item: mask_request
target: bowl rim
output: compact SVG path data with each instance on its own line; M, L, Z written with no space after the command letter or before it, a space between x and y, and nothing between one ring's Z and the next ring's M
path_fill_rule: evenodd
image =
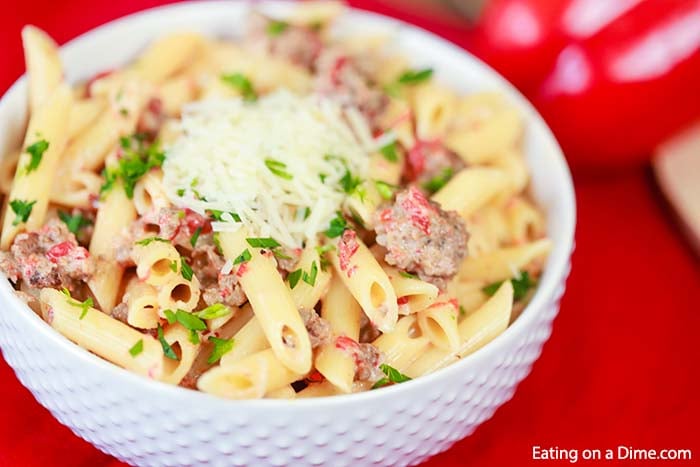
M116 378L132 385L131 390L155 391L170 396L189 399L200 406L225 404L230 407L287 410L294 410L311 406L315 408L392 397L407 388L418 390L434 386L439 379L450 380L458 373L474 367L505 347L518 336L547 309L547 304L556 294L561 282L568 275L570 258L573 251L576 219L576 203L572 177L561 148L548 125L526 98L508 81L488 65L458 45L419 26L375 12L345 5L344 15L351 15L358 20L378 22L388 27L407 29L442 48L460 53L463 59L470 60L473 66L481 69L498 88L499 92L507 93L509 99L514 99L525 112L524 119L543 131L544 140L552 147L563 192L557 194L562 197L566 208L560 222L563 227L562 245L555 244L546 269L549 274L540 283L533 297L516 320L488 344L454 363L432 373L381 390L289 400L283 399L260 399L234 400L149 379L129 371L98 356L74 343L55 330L18 298L4 274L0 273L0 303L8 303L7 312L16 313L31 332L59 347L87 365L95 365L109 374L110 378ZM69 50L78 47L90 37L138 20L168 12L193 8L214 10L223 6L250 8L249 2L206 0L202 1L185 1L148 8L114 19L80 34L60 46L61 57ZM0 107L6 106L8 97L17 94L26 81L26 71L0 97ZM262 0L255 3L256 7L275 6L285 8L292 6L292 0Z

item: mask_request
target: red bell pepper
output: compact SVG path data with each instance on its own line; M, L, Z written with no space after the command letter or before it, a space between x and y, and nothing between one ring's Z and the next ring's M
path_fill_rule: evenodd
M529 97L551 126L572 163L582 165L619 165L648 159L657 145L700 116L700 0L493 0L486 5L472 39L473 51L507 77Z

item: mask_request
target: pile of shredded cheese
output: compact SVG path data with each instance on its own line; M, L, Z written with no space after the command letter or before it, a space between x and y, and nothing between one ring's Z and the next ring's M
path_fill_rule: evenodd
M316 243L318 233L326 230L348 194L343 189L343 176L366 178L373 143L367 124L357 111L342 108L331 100L317 96L300 97L285 91L278 91L252 103L238 99L194 102L184 107L181 124L182 134L167 150L163 183L168 196L175 206L191 209L203 215L217 211L219 220L212 223L214 231L234 231L245 224L253 236L274 238L283 245L293 248Z

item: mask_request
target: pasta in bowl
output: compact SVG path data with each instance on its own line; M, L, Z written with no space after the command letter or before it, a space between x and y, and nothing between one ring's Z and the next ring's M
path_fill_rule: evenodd
M530 171L537 182L524 122L534 114L507 88L478 66L484 82L497 83L497 92L456 89L442 80L440 60L417 65L409 62L391 42L436 41L445 52L445 67L451 62L449 46L412 29L390 31L397 23L357 12L342 13L338 4L324 2L297 7L269 2L257 13L237 4L203 4L168 7L168 33L155 33L131 18L103 31L103 38L132 27L141 30L142 40L109 66L88 69L67 84L55 44L43 32L29 27L23 33L28 71L29 121L23 142L3 159L3 189L6 195L0 266L25 302L56 331L96 355L141 376L114 376L170 399L197 398L196 409L205 412L225 402L150 382L147 378L232 399L287 399L282 421L296 410L315 411L300 399L363 392L338 404L372 400L383 392L416 393L423 379L454 373L451 365L489 343L509 327L548 326L552 316L529 313L538 300L556 302L555 283L564 279L574 221L570 192L561 200L544 193L548 217L531 196ZM568 175L550 135L536 119L540 151L552 151L548 169L570 188ZM378 27L385 37L343 32L352 15ZM54 344L71 347L16 301L15 308ZM237 39L221 39L216 32L244 17L246 26ZM117 369L77 349L64 351L87 358L103 372ZM561 208L562 229L551 231L553 205ZM13 342L7 332L2 343L11 365ZM268 408L245 401L250 417ZM512 356L525 369L535 357ZM405 452L404 463L428 454ZM546 335L530 341L539 348ZM524 373L503 388L511 390ZM505 393L493 391L501 404ZM473 424L487 416L482 409Z

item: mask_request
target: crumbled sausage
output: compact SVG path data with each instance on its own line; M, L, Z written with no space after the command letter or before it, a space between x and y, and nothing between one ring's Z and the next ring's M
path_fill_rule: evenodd
M239 306L247 300L236 275L230 272L226 273L221 272L225 264L225 260L217 251L216 247L213 243L211 235L204 235L198 240L197 245L192 252L192 268L203 289L202 298L208 306L217 303L222 303L228 306Z
M31 287L36 288L50 287L57 288L65 287L72 291L76 289L78 283L87 281L94 271L94 262L85 248L79 246L74 236L60 220L52 219L38 231L20 233L15 238L9 252L0 252L0 268L12 282L17 283L20 279Z
M438 143L432 143L418 142L415 146L408 151L406 170L406 178L411 181L415 181L420 186L424 188L428 188L427 184L434 180L443 179L446 181L460 170L465 167L464 161L456 154Z
M383 377L383 373L379 367L382 357L381 353L374 345L367 343L361 343L359 346L359 351L356 356L356 370L355 379L359 381L376 381Z
M158 237L168 240L174 245L188 250L192 249L191 238L199 228L200 234L196 245L201 245L204 235L211 232L211 225L210 220L189 209L163 208L157 211L146 213L132 224L127 234L116 240L115 255L116 260L126 266L134 265L131 259L131 252L136 241L151 237Z
M354 357L356 370L354 379L357 381L367 381L374 382L385 376L379 367L383 360L383 355L374 345L367 343L359 343L349 337L343 336L338 336L335 342L336 347L349 353Z
M319 316L315 311L302 308L299 311L309 335L311 343L312 349L314 349L329 342L330 340L331 331L330 324L324 319Z
M451 278L457 273L460 264L466 254L468 236L463 219L454 211L445 212L437 203L427 200L423 193L415 187L410 187L397 194L394 204L379 210L376 216L376 242L388 249L384 260L389 264L410 272L417 273L421 279L432 283L443 289Z
M270 31L274 26L273 21L261 15L252 15L247 36L247 43L254 51L261 51L270 55L284 59L311 70L323 46L319 33L311 28L300 25L286 24L277 31Z
M388 102L386 95L378 89L372 85L367 75L363 73L356 63L354 58L337 49L327 49L322 52L317 61L316 80L315 86L318 93L330 95L345 105L353 106L362 112L368 119L372 123L383 110Z

